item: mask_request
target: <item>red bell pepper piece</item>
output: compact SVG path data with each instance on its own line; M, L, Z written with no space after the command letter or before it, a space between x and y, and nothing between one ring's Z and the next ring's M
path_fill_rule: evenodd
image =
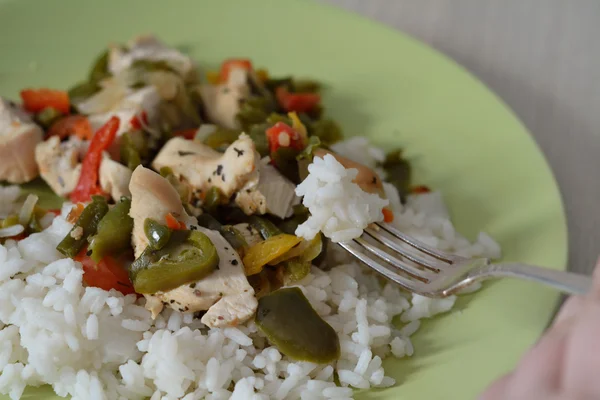
M57 136L62 139L64 139L72 135L76 136L83 140L88 140L92 138L93 134L92 128L88 118L82 115L74 115L61 118L51 125L46 136Z
M278 122L273 126L265 131L266 133L269 144L270 152L274 152L281 147L290 147L297 150L303 150L305 146L301 135L291 127L283 122Z
M253 69L251 61L247 59L228 59L222 63L219 75L220 82L225 82L228 80L230 71L235 68L240 68L245 69L249 71Z
M30 112L39 112L48 107L54 108L63 114L67 115L70 111L70 102L68 94L66 91L50 89L43 88L45 89L26 89L19 92L23 102L23 107Z
M84 202L89 201L92 195L99 194L103 194L99 182L99 170L102 159L102 153L111 145L115 138L120 124L119 118L114 116L96 132L91 141L87 152L82 163L81 174L77 186L71 194L70 198L72 202Z
M411 188L411 193L418 194L422 194L431 192L431 189L425 185L421 185Z
M171 213L168 213L165 217L167 227L174 230L186 230L187 226L182 222L178 221Z
M146 111L142 111L139 115L135 115L131 118L130 122L131 128L135 130L139 130L148 125L148 117Z
M84 271L83 280L89 286L96 287L107 290L115 289L125 295L135 293L134 289L127 272L124 267L122 261L109 256L104 257L100 262L96 263L90 257L86 255L87 247L84 247L80 253L73 259L81 263Z
M384 222L389 223L393 222L394 218L394 215L392 210L386 207L382 209L382 211L384 218Z
M173 133L173 136L178 137L182 137L188 140L193 140L198 130L197 128L192 128L194 129L188 129L177 131Z
M286 111L291 112L293 111L298 112L308 112L314 109L319 103L321 99L319 94L315 93L290 93L287 88L283 86L281 86L276 89L276 97L279 103Z

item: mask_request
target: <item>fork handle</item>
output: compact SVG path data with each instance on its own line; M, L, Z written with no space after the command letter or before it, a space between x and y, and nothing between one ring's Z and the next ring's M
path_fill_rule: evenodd
M506 277L522 279L532 281L552 287L565 293L579 295L585 295L590 291L592 284L592 280L589 276L563 271L559 271L530 265L514 263L503 263L499 264L491 264L474 273L471 278L478 279L484 279L494 277Z

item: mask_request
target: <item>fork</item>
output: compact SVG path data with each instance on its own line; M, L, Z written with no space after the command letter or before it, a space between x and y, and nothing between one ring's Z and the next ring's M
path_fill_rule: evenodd
M339 242L338 244L368 266L407 290L428 297L442 298L458 293L473 284L487 279L505 277L524 279L549 286L566 293L584 295L591 289L591 278L583 275L518 263L506 263L492 264L489 258L469 258L448 254L433 248L403 233L395 227L385 223L375 223L364 230L364 235L351 241Z

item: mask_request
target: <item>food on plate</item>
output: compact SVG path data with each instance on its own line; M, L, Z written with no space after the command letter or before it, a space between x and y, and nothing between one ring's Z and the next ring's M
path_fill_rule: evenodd
M0 237L0 392L20 399L26 386L51 385L57 395L80 399L198 399L251 398L308 399L352 397L352 390L394 386L382 363L386 357L412 356L411 335L419 329L420 319L450 310L456 298L436 300L407 293L374 275L335 244L359 237L371 223L385 221L437 248L466 256L499 257L499 247L483 232L473 245L453 229L440 194L423 186L413 186L410 164L399 149L386 154L361 137L344 140L340 126L325 116L319 83L292 77L275 78L247 58L230 58L214 71L201 71L192 58L152 36L141 36L124 45L111 45L95 60L86 79L69 88L25 88L21 93L21 103L0 100L0 181ZM61 208L47 207L47 198L60 199Z

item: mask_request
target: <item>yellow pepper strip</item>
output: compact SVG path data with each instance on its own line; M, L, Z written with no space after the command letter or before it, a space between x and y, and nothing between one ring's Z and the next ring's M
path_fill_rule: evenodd
M243 259L244 266L246 275L249 276L260 273L265 265L271 261L281 256L287 252L302 241L302 239L293 235L285 234L280 234L271 237L263 241L256 244L248 249Z
M290 259L299 256L303 262L304 261L309 262L316 258L320 253L322 249L322 245L321 236L319 232L311 241L302 240L302 242L281 256L268 263L273 266Z
M302 138L302 142L305 146L308 142L308 137L307 130L303 123L300 120L296 112L291 112L287 114L289 115L288 116L292 121L292 127L295 131L299 133Z

